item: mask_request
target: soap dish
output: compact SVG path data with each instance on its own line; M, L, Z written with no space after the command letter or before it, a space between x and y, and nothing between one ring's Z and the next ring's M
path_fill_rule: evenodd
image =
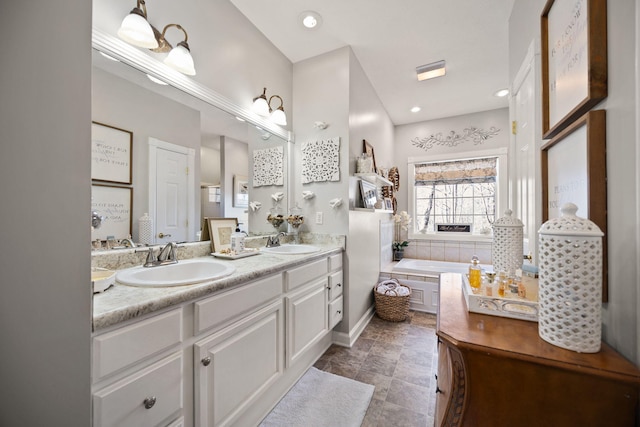
M104 291L114 284L115 280L116 272L111 270L100 268L94 267L91 271L91 278L93 290L93 293L99 293Z

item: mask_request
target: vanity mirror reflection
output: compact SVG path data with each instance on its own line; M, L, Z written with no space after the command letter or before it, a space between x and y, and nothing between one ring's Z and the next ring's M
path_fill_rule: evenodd
M263 123L252 122L251 118L238 113L239 108L230 104L227 111L212 105L205 90L199 98L188 93L178 84L174 88L170 72L154 74L144 65L136 67L135 52L124 61L114 61L113 57L122 59L122 51L105 49L103 41L96 43L96 34L94 30L94 43L92 77L92 121L133 132L131 184L112 184L119 187L132 188L133 198L131 206L131 234L135 242L141 241L139 219L147 212L152 220L152 244L161 244L171 241L198 241L205 217L234 217L242 224L242 229L250 233L267 233L273 231L266 219L269 209L275 205L271 195L277 192L284 195L277 205L286 213L288 196L288 166L291 134L278 128L267 131ZM276 183L263 180L264 167L254 167L253 158L274 150L279 151L282 161L281 180ZM246 204L236 202L235 186L247 191ZM240 180L246 181L246 185L233 185ZM99 40L107 36L97 34ZM109 40L118 47L118 41ZM262 206L255 210L250 207ZM121 239L127 236L114 236Z

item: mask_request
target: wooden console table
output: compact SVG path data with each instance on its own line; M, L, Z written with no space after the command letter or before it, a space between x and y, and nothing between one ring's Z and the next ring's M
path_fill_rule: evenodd
M439 349L436 410L436 426L563 426L636 426L640 387L640 370L604 342L600 352L593 354L577 353L551 345L538 337L538 323L468 312L461 289L461 276L457 274L441 274L437 326Z

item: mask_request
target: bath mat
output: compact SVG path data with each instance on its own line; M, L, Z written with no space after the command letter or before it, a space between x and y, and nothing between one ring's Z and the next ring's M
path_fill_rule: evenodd
M322 371L311 367L281 400L267 417L261 422L260 427L333 427L338 426L351 427L359 427L363 420L374 391L374 386Z

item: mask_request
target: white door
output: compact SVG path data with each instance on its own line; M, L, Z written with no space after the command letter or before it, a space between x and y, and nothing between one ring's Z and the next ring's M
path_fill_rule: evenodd
M156 242L163 243L171 241L182 242L187 240L188 225L187 210L187 189L188 177L187 154L179 153L158 147L156 161Z
M153 220L154 242L160 244L172 241L181 242L194 240L195 236L194 226L195 210L195 177L193 172L195 163L195 149L173 144L149 137L149 214Z
M540 190L537 177L537 168L539 164L539 151L537 139L536 102L535 58L532 46L514 82L514 91L512 100L513 116L515 121L514 150L515 173L513 198L515 199L513 204L515 216L521 219L524 224L525 255L531 253L535 261L536 257L536 242L540 219L538 214L540 199L537 194Z

